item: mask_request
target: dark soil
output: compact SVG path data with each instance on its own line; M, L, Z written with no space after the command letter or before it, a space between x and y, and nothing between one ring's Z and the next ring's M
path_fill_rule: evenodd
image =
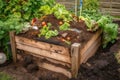
M64 31L60 31L59 28L60 24L59 23L60 21L63 22L62 20L58 20L55 16L54 18L54 15L47 15L49 16L45 16L44 19L43 17L41 21L41 19L36 21L37 22L33 25L37 25L39 28L40 29L42 28L42 22L50 23L53 25L49 28L52 30L58 30L59 32L58 36L49 38L50 39L45 39L45 38L44 36L38 37L38 34L40 34L40 30L38 30L31 29L28 31L24 33L19 34L19 36L25 37L30 39L34 39L34 40L46 42L55 44L64 46L68 47L71 46L67 44L66 41L70 42L71 44L76 42L77 43L81 43L81 45L83 45L92 37L95 32L88 32L86 28L86 26L84 22L84 21L81 20L80 22L78 21L72 21L68 22L70 23L70 30Z

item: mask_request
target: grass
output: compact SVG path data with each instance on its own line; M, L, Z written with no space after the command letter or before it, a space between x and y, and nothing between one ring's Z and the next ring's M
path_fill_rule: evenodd
M0 80L14 80L11 76L5 73L1 72L0 73Z

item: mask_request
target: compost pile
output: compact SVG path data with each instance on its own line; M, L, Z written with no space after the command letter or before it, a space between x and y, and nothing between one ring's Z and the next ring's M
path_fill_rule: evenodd
M70 26L69 25L69 29L65 30L61 30L59 29L62 24L67 23L62 21L64 20L58 19L52 14L46 16L45 16L44 16L40 19L33 19L33 21L35 21L32 27L32 28L31 28L27 31L23 33L18 34L18 35L26 38L33 39L39 41L40 41L56 44L66 46L70 46L71 44L77 42L75 43L80 43L84 45L89 39L90 41L91 36L96 32L91 32L87 31L87 28L84 21L82 20L76 21L74 20L69 22ZM51 25L50 28L51 31L55 31L56 29L58 31L58 35L56 36L51 37L47 38L45 38L47 37L42 35L39 37L40 32L41 34L41 30L44 26L45 27L49 25ZM35 28L37 25L39 29L33 29L34 26Z

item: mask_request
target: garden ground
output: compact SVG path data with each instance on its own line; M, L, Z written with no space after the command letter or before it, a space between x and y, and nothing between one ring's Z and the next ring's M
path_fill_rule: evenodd
M120 66L119 62L120 58L120 34L119 32L119 36L117 41L113 44L109 44L107 48L105 49L99 48L99 49L95 55L96 56L94 56L88 60L85 64L82 64L79 71L78 78L76 79L71 79L74 80L120 80ZM4 73L8 74L13 77L14 80L69 80L68 78L60 74L54 73L44 69L40 69L38 70L34 63L30 64L27 68L23 66L23 63L19 61L17 64L12 63L12 62L5 66L1 66L0 68L0 72L4 72ZM31 66L32 68L32 69L30 68Z

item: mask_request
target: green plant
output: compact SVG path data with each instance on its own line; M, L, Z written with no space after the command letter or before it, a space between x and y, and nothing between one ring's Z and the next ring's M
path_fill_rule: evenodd
M116 38L117 38L118 30L117 32L118 28L118 25L113 23L107 23L109 24L105 24L103 28L103 48L105 48L109 42L110 42L114 43Z
M97 11L99 7L99 1L97 0L83 0L83 8L84 10L93 11Z
M46 33L45 38L47 39L58 35L58 31L56 30L50 30Z
M52 14L53 12L51 7L47 5L43 5L45 6L41 6L41 8L39 10L41 13L45 15Z
M102 37L103 41L102 39L103 47L104 49L110 41L111 42L114 43L116 38L117 38L117 36L118 30L117 32L118 28L118 25L114 23L112 23L112 17L108 16L109 15L105 16L105 15L101 17L97 22L99 26L100 26L103 31L103 37L102 35L103 39Z
M83 8L82 13L79 18L85 21L86 26L87 24L87 29L91 31L96 31L98 28L98 25L100 29L101 28L103 32L102 39L103 48L105 48L109 42L110 42L114 43L116 38L117 38L117 34L118 30L117 32L118 26L117 24L113 24L112 21L113 18L109 15L102 15L99 10L99 1L97 0L84 0ZM97 26L95 26L96 24Z
M0 80L12 80L14 79L10 76L6 74L1 72L0 75Z
M4 49L4 51L7 55L7 42L9 42L9 31L15 30L17 34L18 33L21 32L24 27L26 22L29 22L32 18L37 17L41 17L43 14L38 10L42 7L40 6L46 5L50 5L48 6L54 7L52 6L56 3L55 2L54 0L0 0L0 41L1 45L0 43L0 48Z
M58 4L57 4L52 8L53 12L53 13L57 19L63 19L63 21L68 21L68 22L72 20L72 16L70 12L66 9L64 5Z
M51 24L51 23L46 24L48 25L42 26L44 27L40 30L40 34L38 34L39 37L44 36L45 36L46 39L48 39L54 36L57 36L58 35L58 31L56 30L50 30Z
M66 22L63 23L65 24L63 24L58 28L61 30L68 30L70 26L70 24Z

